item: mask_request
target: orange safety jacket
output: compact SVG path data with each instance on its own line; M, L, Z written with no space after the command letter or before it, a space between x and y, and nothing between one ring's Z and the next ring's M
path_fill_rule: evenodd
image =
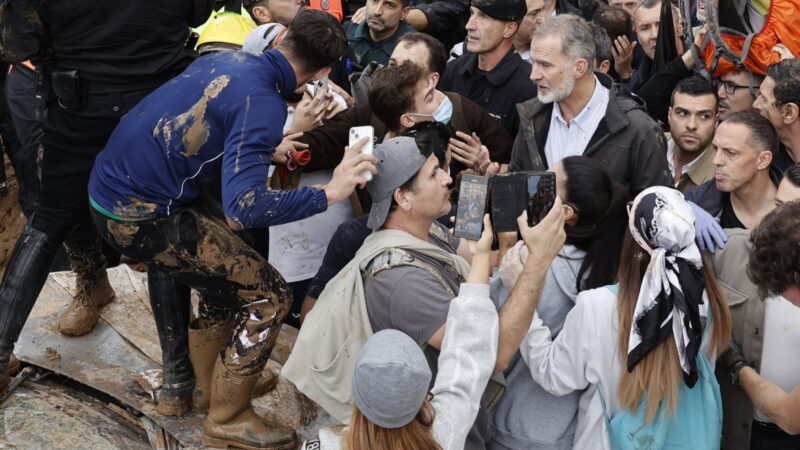
M778 43L782 43L795 55L800 54L800 0L772 0L763 28L753 36L745 59L742 63L746 69L757 74L765 75L768 66L780 61L780 55L771 49ZM722 37L731 50L741 55L746 41L745 37L722 33ZM737 68L735 64L721 56L712 75L718 77ZM715 56L715 47L710 41L701 52L701 54L707 69L711 69Z

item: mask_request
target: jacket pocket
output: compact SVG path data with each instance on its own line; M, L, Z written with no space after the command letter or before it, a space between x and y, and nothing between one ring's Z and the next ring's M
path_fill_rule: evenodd
M745 332L746 310L745 306L749 297L748 295L739 290L722 280L717 279L726 297L726 301L731 313L731 327L732 336L737 342L741 343Z
M326 352L323 345L310 357L310 367L315 374L314 378L318 381L321 387L333 398L342 403L349 403L352 397L351 382L355 363L361 346L354 340L352 335L348 335L334 355L330 358L330 352Z

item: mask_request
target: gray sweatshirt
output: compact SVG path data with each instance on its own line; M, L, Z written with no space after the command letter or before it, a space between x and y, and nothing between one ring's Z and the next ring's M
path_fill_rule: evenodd
M507 391L493 412L490 419L492 439L486 447L491 450L510 449L572 449L580 392L575 392L559 397L549 394L533 380L529 369L517 351L505 372ZM551 331L553 339L560 331L568 313L573 307L578 293L576 285L578 271L586 252L566 244L552 263L546 275L537 310L538 314ZM491 279L492 298L501 307L511 294L497 275Z
M432 390L433 396L431 403L436 414L432 428L433 435L445 450L460 450L464 448L466 437L477 416L482 396L495 365L499 335L499 321L496 308L490 299L488 285L462 283L457 297L450 302L444 337L438 362L439 370ZM341 435L335 431L322 429L318 438L304 443L302 449L313 450L340 450Z

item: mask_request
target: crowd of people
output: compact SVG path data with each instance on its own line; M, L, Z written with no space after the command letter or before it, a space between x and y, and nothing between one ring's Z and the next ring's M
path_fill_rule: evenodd
M59 317L58 331L69 337L89 333L115 292L105 272L123 258L146 265L150 300L162 350L164 381L154 398L157 413L179 417L191 409L205 414L202 444L216 448L323 449L800 449L800 102L800 41L775 42L775 62L760 74L738 60L723 73L699 63L698 46L719 26L709 26L706 1L673 3L663 0L369 0L363 5L335 0L154 0L78 2L6 2L0 9L0 39L5 63L0 135L19 182L19 202L27 219L0 284L0 385L5 386L19 363L13 356L15 343L62 247L77 277L77 295ZM494 179L516 172L554 173L556 196L545 216L533 219L523 210L513 231L493 231L496 204L487 209L477 241L452 233L460 182L466 174ZM264 369L284 322L300 332L280 375L342 424L321 430L316 438L300 443L294 430L264 420L252 410L251 398L276 384ZM791 0L772 0L737 9L746 23L771 23L770 9L797 7ZM190 288L200 293L196 313L191 308Z

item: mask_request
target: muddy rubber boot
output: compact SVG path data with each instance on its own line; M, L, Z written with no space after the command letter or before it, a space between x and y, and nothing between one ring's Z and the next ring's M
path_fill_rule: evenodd
M95 282L91 282L79 275L76 280L77 293L73 301L62 314L59 320L58 330L63 334L70 336L80 336L89 333L99 319L99 309L109 303L113 298L115 294L108 280L107 275L105 273Z
M188 335L189 352L195 378L195 383L191 404L194 411L204 413L208 411L210 401L211 383L214 366L222 348L226 346L232 330L232 320L209 327L203 327L203 321L196 319L190 325Z
M21 233L9 260L6 269L0 289L0 385L4 387L8 382L7 370L12 366L12 354L15 343L47 278L51 264L60 244L60 240L52 238L31 226L29 221Z
M194 377L189 357L188 338L188 326L190 310L190 291L188 287L179 283L170 276L151 268L148 272L148 285L150 300L162 350L162 367L164 378L162 386L155 392L156 410L161 414L171 416L181 416L189 410L194 386Z
M262 418L255 413L251 405L252 393L261 374L259 373L248 376L235 375L226 369L220 357L215 364L212 382L210 410L204 424L203 445L216 448L225 448L232 447L248 449L294 449L297 445L297 439L294 431L284 427L265 423Z
M254 389L252 396L254 398L260 397L272 391L276 386L279 380L278 375L270 370L262 371L261 375L258 380Z

